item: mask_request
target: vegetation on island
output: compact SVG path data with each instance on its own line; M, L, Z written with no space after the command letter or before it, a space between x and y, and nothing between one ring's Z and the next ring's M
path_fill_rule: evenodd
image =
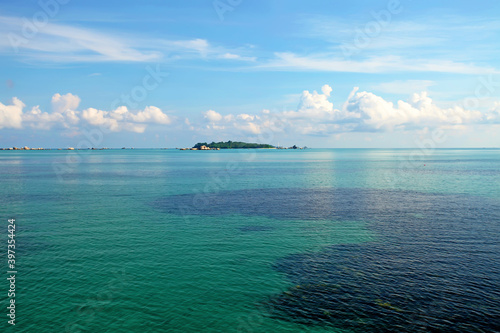
M230 149L243 149L266 148L275 148L274 146L267 144L249 143L234 141L221 142L213 142L209 144L205 142L201 143L198 143L192 147L199 149L203 146L210 147L208 148Z

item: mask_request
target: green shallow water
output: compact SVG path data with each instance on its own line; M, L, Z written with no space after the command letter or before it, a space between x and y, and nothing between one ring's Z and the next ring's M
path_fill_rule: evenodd
M365 244L390 241L378 230L371 227L372 216L358 216L352 219L322 218L289 219L234 211L224 215L167 212L155 206L155 202L181 195L203 198L203 193L238 193L242 190L254 190L252 195L258 196L259 190L337 188L417 191L422 193L457 194L499 200L499 150L437 150L425 160L407 166L404 162L411 150L313 150L277 151L271 150L198 152L167 150L50 151L0 152L2 249L6 247L7 218L15 217L17 228L17 259L16 327L8 327L5 314L1 327L6 332L294 332L342 332L350 329L320 324L305 324L274 315L268 308L266 300L296 285L285 273L273 267L280 258L299 253L315 253L334 244ZM64 166L65 174L56 174L54 163ZM1 271L6 272L6 258L3 250ZM330 204L320 199L312 203L319 207ZM2 309L7 306L6 292L2 292ZM202 203L193 199L191 208Z

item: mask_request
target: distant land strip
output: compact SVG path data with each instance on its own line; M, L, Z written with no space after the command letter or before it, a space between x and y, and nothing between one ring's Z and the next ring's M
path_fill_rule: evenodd
M248 143L244 142L234 141L221 142L213 142L209 144L206 142L200 142L196 144L191 148L182 148L179 150L209 150L232 149L303 149L308 147L299 148L295 145L289 148L282 147L278 146L274 146L269 144Z
M224 142L213 142L209 144L205 142L201 142L196 144L190 148L174 148L180 150L210 150L233 149L305 149L308 147L299 147L295 145L289 147L275 146L268 144L249 143L237 141L230 141ZM17 147L13 146L15 147L0 148L0 150L99 150L132 149L136 149L132 147L128 148L126 147L118 148L98 148L94 147L90 148L75 148L71 147L59 148L32 148L27 146L21 147ZM172 148L139 148L142 149L174 149Z

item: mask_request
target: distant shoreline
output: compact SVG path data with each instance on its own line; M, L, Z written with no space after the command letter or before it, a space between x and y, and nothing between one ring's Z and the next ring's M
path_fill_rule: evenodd
M156 147L136 148L131 147L113 148L75 148L71 147L59 148L39 148L21 147L23 148L17 147L10 147L8 148L0 148L0 151L61 151L77 151L112 150L171 150L198 150L200 149L184 148L171 147L155 148ZM280 148L273 147L275 148L222 148L217 150L232 150L258 149L275 150ZM217 149L207 149L210 150L215 150Z
M183 148L171 147L146 147L136 148L132 147L112 148L76 148L70 149L73 147L57 148L29 148L29 149L9 147L10 148L0 148L0 151L83 151L122 150L180 150ZM313 148L307 147L307 149L324 149L347 150L417 150L420 149L416 147L394 148L362 148L358 147L352 148L334 148L330 147L326 148ZM500 147L474 147L470 148L456 147L450 148L435 148L435 150L486 150L490 149L495 150L500 150ZM260 150L294 150L296 149L282 148L278 148L225 148L220 150L249 150L253 149Z

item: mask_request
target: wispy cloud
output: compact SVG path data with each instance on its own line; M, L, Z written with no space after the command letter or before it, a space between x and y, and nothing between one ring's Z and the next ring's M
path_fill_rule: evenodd
M229 53L224 53L219 56L220 59L238 60L247 61L255 61L258 59L255 57L250 57L242 56L237 54Z
M492 39L497 37L500 32L500 24L496 18L461 16L444 16L439 18L427 17L415 18L411 21L397 19L400 17L395 16L388 22L379 21L372 17L364 21L334 17L314 17L301 21L303 37L315 39L324 41L331 50L339 50L343 46L351 46L357 43L361 45L360 56L365 57L387 55L411 56L417 54L423 57L429 57L444 58L456 61L467 61L481 59L491 60L500 47L495 43L491 43ZM379 29L373 29L374 25Z
M500 34L500 23L491 19L452 17L444 17L439 21L426 19L425 24L415 21L401 21L395 18L384 24L373 19L366 22L349 20L337 17L313 17L298 22L302 32L296 37L316 44L321 41L321 52L304 52L300 43L284 52L277 52L265 62L254 67L261 70L346 72L363 73L426 72L468 74L498 73L499 69L493 66L498 62L494 55L498 54L499 46L491 42L491 38ZM372 33L367 27L371 27ZM378 29L372 27L377 25Z
M1 16L0 21L0 52L13 55L20 59L28 59L44 62L71 63L88 62L138 62L185 61L186 65L207 69L226 70L340 72L363 73L390 73L413 72L472 74L498 73L499 69L494 67L498 60L488 59L499 46L491 44L491 36L500 32L500 23L489 20L455 18L444 18L439 22L422 23L410 21L391 21L353 57L346 57L340 46L352 43L364 22L349 22L344 19L328 17L311 18L300 22L303 32L297 43L280 46L283 51L277 52L270 47L265 49L247 45L239 47L227 47L202 38L193 37L175 40L91 29L48 22L29 38L22 34L27 22L19 17ZM313 39L322 41L321 52L303 52ZM16 48L21 52L13 52L12 36L17 36Z
M397 56L389 56L375 57L364 60L346 60L334 54L324 54L302 55L288 52L286 53L276 53L275 58L266 63L255 66L256 69L299 71L347 72L360 73L383 73L406 72L437 72L446 73L479 74L497 72L495 68L487 66L480 66L470 63L463 63L446 60L428 59L407 59Z
M246 61L253 61L253 58L238 54L233 50L220 46L215 46L204 39L197 38L181 40L171 40L131 35L113 32L104 32L86 28L57 24L49 22L30 34L26 33L26 20L18 17L12 17L0 16L0 52L7 54L13 54L26 58L49 62L145 62L178 59L207 58Z
M63 25L48 23L31 34L26 34L26 20L16 17L5 17L0 17L0 31L4 37L0 41L0 47L3 52L8 52L14 50L24 51L22 55L43 60L68 61L68 62L77 61L149 61L161 58L161 53L156 51L140 49L134 45L137 41L133 39L128 39L115 35L98 32L92 30Z

